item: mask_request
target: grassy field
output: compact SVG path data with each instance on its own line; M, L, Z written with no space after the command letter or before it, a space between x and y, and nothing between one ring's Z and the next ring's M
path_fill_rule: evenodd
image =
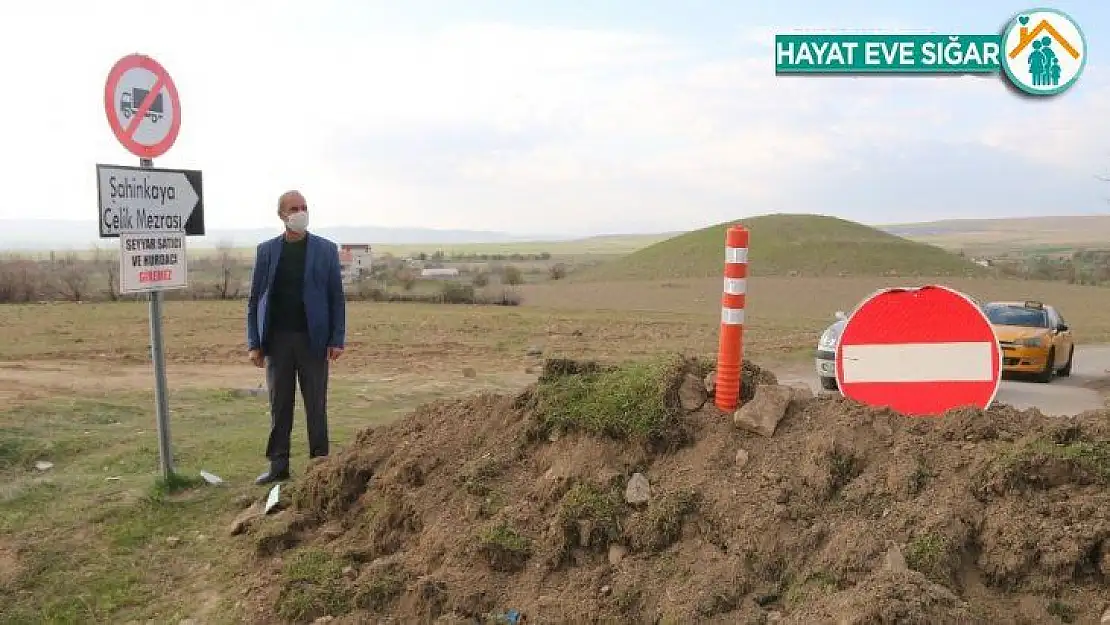
M1035 299L1055 305L1070 323L1079 341L1091 343L1110 342L1110 318L1104 313L1110 302L1110 288L1071 285L1060 282L971 278L882 278L756 277L748 281L745 335L756 357L775 359L777 355L809 352L816 333L831 323L837 309L849 312L864 298L881 288L942 284L959 290L981 301ZM700 317L712 325L718 317L722 286L720 278L631 282L573 282L522 287L525 308L575 309L587 301L591 307L610 310L628 319L665 312Z
M391 254L395 256L407 256L422 253L430 255L441 250L447 255L500 254L506 255L515 254L528 255L546 253L560 257L603 256L618 256L630 253L671 237L671 234L605 235L558 241L532 241L493 243L440 243L378 244L373 242L374 254ZM191 240L190 257L200 258L216 256L222 252L217 241L205 241L204 247ZM237 245L229 250L238 258L253 259L255 245ZM101 250L114 253L117 248L109 242L100 242ZM37 252L29 255L42 258L49 256L49 252ZM90 250L79 250L83 257L95 253ZM348 243L351 241L336 241L340 243Z
M430 254L441 249L446 255L459 254L536 254L547 252L555 256L612 255L624 255L643 248L670 237L670 234L647 234L645 235L609 235L562 241L539 241L512 243L436 244L386 245L374 245L375 253L389 253L400 256L415 254L422 252Z
M165 321L172 430L177 467L188 478L205 468L228 482L169 494L155 485L157 454L145 303L11 305L0 307L0 325L19 336L0 345L0 622L125 623L132 621L218 623L253 622L261 618L254 592L254 554L249 543L230 536L227 528L246 502L265 493L250 482L264 467L262 451L268 426L266 400L236 392L261 385L262 373L244 361L242 301L225 302L168 302ZM351 302L348 311L348 354L333 370L330 420L334 445L344 446L358 429L386 422L425 401L488 389L517 389L535 379L540 358L529 353L624 361L673 350L709 356L716 352L720 278L632 282L551 283L521 287L525 305L516 308ZM805 372L815 339L838 309L848 310L862 297L884 285L906 285L907 279L755 277L749 285L748 358ZM1110 290L1050 283L953 279L944 282L986 299L1035 297L1059 305L1083 342L1110 341L1110 320L1104 313ZM306 461L303 419L298 412L294 435L294 472L302 472ZM54 463L48 470L36 469L39 460Z
M892 231L917 241L928 243L952 250L963 250L969 254L994 255L1017 252L1028 253L1046 253L1069 252L1078 249L1106 248L1110 237L1110 215L1091 215L1087 216L1063 216L978 220L952 220L888 226Z
M778 214L740 220L751 232L750 275L950 275L959 276L984 274L983 268L937 247L911 241L856 223L826 216ZM579 281L641 280L708 277L720 275L723 264L725 234L729 224L721 224L685 234L657 243L618 260L580 273L573 278Z

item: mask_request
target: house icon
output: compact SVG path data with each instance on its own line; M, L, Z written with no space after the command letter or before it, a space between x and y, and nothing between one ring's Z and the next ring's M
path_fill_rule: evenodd
M1078 60L1080 56L1080 52L1045 19L1041 19L1039 23L1030 30L1028 25L1023 24L1019 31L1019 44L1010 51L1008 55L1010 59L1014 59L1039 36L1043 32L1050 36L1074 59ZM1028 21L1027 17L1021 21Z

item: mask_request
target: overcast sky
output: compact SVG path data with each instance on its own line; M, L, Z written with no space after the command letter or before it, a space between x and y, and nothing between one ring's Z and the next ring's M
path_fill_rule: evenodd
M797 29L901 29L964 33L995 32L1021 6L991 0L866 2L643 0L430 0L105 2L105 0L8 2L0 12L0 55L6 94L0 125L5 195L0 218L44 217L89 220L96 218L95 163L137 164L110 134L103 109L104 79L118 57L135 51L151 55L169 70L182 97L183 122L177 145L155 165L204 170L206 221L209 229L276 225L275 198L288 187L305 191L315 225L417 226L530 232L643 232L683 229L769 212L817 212L873 223L980 217L1107 212L1110 185L1094 178L1110 169L1110 4L1102 0L1052 2L1080 21L1091 52L1085 74L1068 94L1039 101L1019 98L998 79L942 77L775 77L772 35Z

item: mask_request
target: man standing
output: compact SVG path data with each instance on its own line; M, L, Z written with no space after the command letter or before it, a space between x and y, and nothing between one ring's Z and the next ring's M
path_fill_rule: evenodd
M343 352L345 337L345 302L338 249L335 243L307 232L308 208L303 195L295 190L280 195L277 212L286 227L283 234L258 245L248 301L247 320L247 338L250 360L257 368L265 366L270 399L271 427L265 454L270 462L269 470L258 477L256 483L261 485L289 479L290 439L295 401L295 388L299 382L306 413L310 458L327 456L329 445L326 409L329 363L338 359Z

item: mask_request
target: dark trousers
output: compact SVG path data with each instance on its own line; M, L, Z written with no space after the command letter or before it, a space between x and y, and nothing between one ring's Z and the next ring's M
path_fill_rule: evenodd
M307 333L279 333L272 335L266 349L266 371L271 411L271 429L265 454L274 468L287 469L289 464L290 441L295 403L295 388L299 384L305 408L310 457L328 456L329 446L326 408L329 364L325 353L318 353L311 348Z

